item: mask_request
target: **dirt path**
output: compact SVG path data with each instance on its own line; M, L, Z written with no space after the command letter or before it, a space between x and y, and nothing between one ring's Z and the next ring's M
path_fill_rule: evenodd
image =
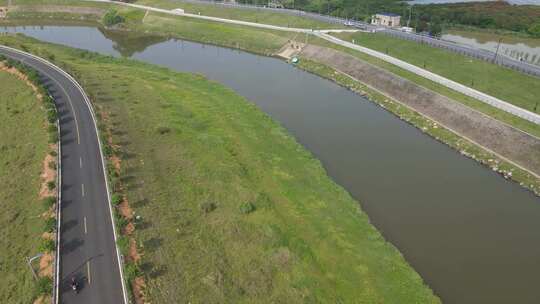
M398 101L484 147L512 161L522 167L535 174L540 176L540 139L521 131L459 103L413 83L396 75L365 62L352 56L332 49L309 45L303 49L301 55L306 58L324 64L348 75L382 92L389 97Z

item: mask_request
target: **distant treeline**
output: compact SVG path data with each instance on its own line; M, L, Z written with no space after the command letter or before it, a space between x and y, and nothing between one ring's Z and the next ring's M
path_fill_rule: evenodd
M278 2L289 8L294 8L302 10L327 14L357 20L369 21L371 16L376 13L385 12L395 13L402 16L402 24L406 24L412 9L410 26L414 27L419 31L432 31L436 34L442 24L450 25L463 25L528 33L540 37L540 6L528 5L518 6L499 1L495 2L483 2L450 4L410 5L400 0L282 0ZM237 0L237 2L250 4L267 5L269 0Z
M400 14L404 14L408 9L409 5L400 0L282 0L273 2L279 2L287 8L295 8L301 10L331 15L346 18L360 20L366 20L370 19L371 15L380 12L391 12ZM266 0L237 0L237 2L251 4L266 5L272 1Z
M443 23L451 25L465 25L488 29L496 29L520 32L525 32L540 37L540 6L530 5L511 5L505 2L487 2L479 3L467 3L436 5L416 5L413 9L413 18L418 18L419 22L428 22L435 19Z

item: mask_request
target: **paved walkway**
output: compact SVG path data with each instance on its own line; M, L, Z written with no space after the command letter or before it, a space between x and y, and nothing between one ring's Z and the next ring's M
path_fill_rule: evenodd
M87 0L87 1L117 4L160 13L202 19L212 21L274 30L312 34L325 40L369 55L380 59L425 78L483 102L504 111L540 125L540 115L516 106L510 103L466 86L421 68L385 54L371 49L347 42L326 33L330 32L343 30L330 30L318 31L311 29L285 27L258 23L229 19L220 18L180 12L141 5L107 0Z

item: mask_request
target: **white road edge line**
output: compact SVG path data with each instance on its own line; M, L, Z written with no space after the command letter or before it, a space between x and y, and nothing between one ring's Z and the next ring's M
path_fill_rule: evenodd
M90 265L90 261L87 261L87 275L88 283L91 284L91 278Z
M105 169L106 168L102 150L102 146L97 127L97 123L93 109L91 106L89 99L79 83L69 74L54 64L44 59L32 54L13 48L2 45L0 45L1 48L33 58L51 67L68 78L79 90L83 97L90 111L93 121L99 147L99 152L101 157L103 173L107 190L107 198L109 205L110 215L112 223L114 240L118 263L119 271L121 278L121 282L124 301L124 304L128 303L127 293L125 283L124 275L122 266L123 262L121 258L119 249L117 243L117 236L110 194L110 189ZM57 280L56 290L59 291L59 284ZM58 293L56 299L56 304L59 303Z
M85 216L84 219L84 233L87 234L87 220Z
M82 190L81 188L82 192L80 193L82 193L82 197L86 196L85 195L85 191L84 184L85 183L81 184L81 186Z

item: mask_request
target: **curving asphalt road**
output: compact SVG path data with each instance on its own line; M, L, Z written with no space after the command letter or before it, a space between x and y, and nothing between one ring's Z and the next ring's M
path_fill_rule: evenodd
M75 80L62 70L41 58L0 45L0 53L19 61L37 70L50 94L54 97L59 114L61 151L61 173L62 179L61 188L59 269L56 275L58 284L54 291L59 293L56 303L101 304L114 304L127 303L124 283L119 261L120 260L115 241L116 237L114 229L107 183L105 179L103 162L93 114L87 96ZM70 281L74 275L81 286L80 294L75 294L70 287Z

